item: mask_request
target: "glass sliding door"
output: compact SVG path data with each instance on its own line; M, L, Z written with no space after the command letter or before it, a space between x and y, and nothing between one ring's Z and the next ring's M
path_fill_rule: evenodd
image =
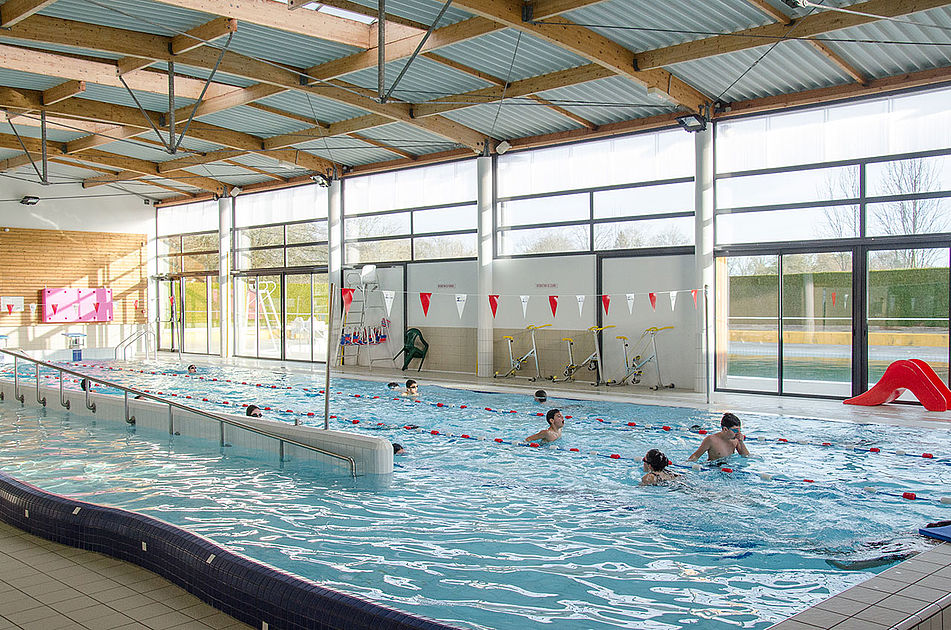
M721 257L716 259L717 287L718 296L716 318L717 382L718 388L763 392L778 392L779 288L779 256L775 255Z
M183 279L184 289L184 329L182 350L185 352L207 354L209 350L208 345L208 317L209 313L208 294L208 283L206 277L189 277Z
M257 317L257 336L258 340L257 349L257 357L282 359L282 277L278 275L257 276L257 303L256 307Z
M284 324L286 359L312 361L312 345L311 341L313 324L311 274L294 274L285 276L285 326Z
M786 254L782 257L782 393L840 396L851 396L852 366L852 256L850 251L825 253Z
M239 276L234 279L235 354L240 356L257 357L257 277L249 277Z
M868 251L867 301L868 305L868 387L877 382L891 362L902 359L918 358L926 361L946 383L949 379L949 249L944 248L878 250ZM899 400L915 400L912 395L906 391Z
M314 273L312 277L312 294L313 316L314 325L312 331L313 361L327 362L327 330L329 301L328 288L328 275L324 273Z
M180 323L181 299L181 282L179 278L158 281L159 315L158 346L159 350L176 351L180 346Z

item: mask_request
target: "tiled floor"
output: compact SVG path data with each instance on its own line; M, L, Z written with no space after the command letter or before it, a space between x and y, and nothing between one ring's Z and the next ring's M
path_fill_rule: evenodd
M880 574L778 624L772 626L770 630L911 630L917 629L944 630L951 627L951 544L945 543L885 571Z
M149 571L97 553L69 547L39 538L0 522L0 630L18 628L32 630L252 630L248 626L206 604L177 586Z

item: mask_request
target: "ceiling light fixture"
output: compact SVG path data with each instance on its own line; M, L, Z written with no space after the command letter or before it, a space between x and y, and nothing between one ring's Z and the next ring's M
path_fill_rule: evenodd
M706 118L698 114L690 114L675 118L679 125L688 132L697 132L705 130L707 126Z
M503 155L511 149L512 145L507 141L503 140L496 147L496 153L499 155Z
M40 198L36 196L26 195L21 198L20 203L24 205L35 205L39 202Z
M318 186L326 188L330 187L332 179L327 175L323 173L314 173L311 177L312 180L316 182Z
M231 188L230 193L229 193L231 197L235 197L239 195L243 190L240 186L235 186Z

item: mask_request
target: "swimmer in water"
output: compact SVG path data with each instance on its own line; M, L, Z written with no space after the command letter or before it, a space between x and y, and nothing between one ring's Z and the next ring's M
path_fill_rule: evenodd
M644 486L649 485L657 485L674 479L681 476L666 469L671 463L664 453L657 449L650 449L642 459L645 473L642 478L640 485Z
M405 384L405 389L402 393L403 396L411 397L415 398L418 397L418 382L412 379L408 379Z
M192 364L187 367L187 373L190 374L196 374L198 370L197 369L196 365Z
M525 442L531 443L536 441L553 442L561 437L562 433L562 429L565 423L565 419L562 413L559 409L552 409L547 412L546 417L549 427L525 438Z
M750 455L744 441L746 436L741 432L741 421L737 416L731 413L725 413L721 420L721 431L705 437L700 446L693 454L689 456L688 461L697 461L705 452L708 456L708 461L717 460L727 457L735 452L745 457Z
M405 449L398 443L392 443L393 450L393 454L396 455L405 455L406 453Z
M387 388L391 390L394 390L399 389L400 386L398 382L391 382L387 383Z
M540 403L545 403L547 400L547 393L544 389L535 390L534 397L535 402Z
M263 416L262 412L258 406L252 404L247 407L246 412L247 417L252 417L259 418Z

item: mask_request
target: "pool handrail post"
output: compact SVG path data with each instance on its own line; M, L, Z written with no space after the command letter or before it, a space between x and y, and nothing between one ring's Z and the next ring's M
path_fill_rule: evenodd
M703 288L704 305L703 322L703 335L704 341L703 345L704 355L703 359L704 361L705 381L704 386L706 398L706 404L710 405L711 396L710 367L709 334L708 322L709 308L708 296L709 286L705 284Z
M124 418L127 423L131 425L135 423L135 417L129 415L129 406L128 391L124 391Z
M92 379L88 377L85 377L86 385L84 389L85 393L85 407L94 413L96 412L96 403L90 401L90 392L92 388ZM82 387L82 381L80 381L81 389Z
M290 445L341 460L346 461L349 465L352 477L356 477L356 463L352 457L327 450L278 435L245 423L176 402L163 399L153 394L101 379L93 379L88 375L11 351L7 349L0 348L0 353L14 357L14 367L20 357L38 365L59 371L61 379L63 373L87 379L88 386L85 391L86 407L95 413L96 405L89 402L89 394L93 380L103 386L134 394L142 398L165 404L172 408L177 408L202 417L217 421L220 425L228 424L265 437L285 442ZM19 385L16 369L14 375L15 394L21 403L25 401L25 395L18 395Z
M174 435L174 431L173 408L169 400L168 407L168 427L169 435Z
M35 383L36 401L40 404L45 407L47 403L47 399L44 395L41 399L40 392L40 367L37 363L35 366Z
M330 373L332 364L336 359L336 351L331 358L331 351L335 346L332 332L333 328L334 311L336 292L335 283L331 282L328 303L327 348L325 366L324 410L324 429L329 431L329 425Z
M19 384L18 364L18 360L17 355L14 354L14 389L15 399L21 403L25 403L25 395L20 393Z
M59 373L59 385L60 403L65 409L69 410L71 405L70 401L64 397L63 378L63 373L61 370Z

